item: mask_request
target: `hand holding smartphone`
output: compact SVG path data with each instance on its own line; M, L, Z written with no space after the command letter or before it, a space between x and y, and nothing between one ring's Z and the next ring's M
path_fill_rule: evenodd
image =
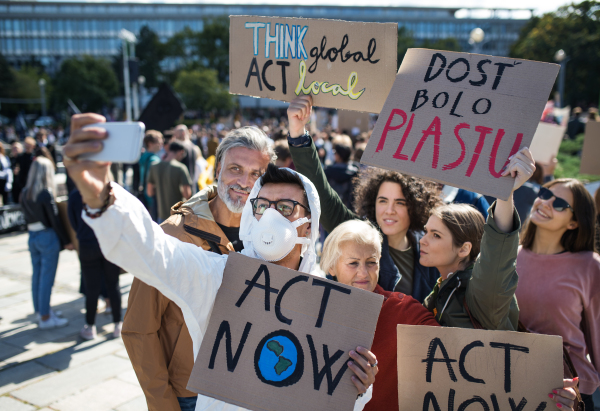
M145 129L144 123L138 122L110 122L108 123L97 123L88 125L82 128L95 127L105 129L108 135L103 142L103 149L98 153L82 155L81 159L104 162L125 163L136 163L140 159Z

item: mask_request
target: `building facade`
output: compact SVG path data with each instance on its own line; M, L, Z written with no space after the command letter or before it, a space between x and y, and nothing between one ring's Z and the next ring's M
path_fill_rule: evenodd
M117 3L111 2L11 1L0 0L0 51L11 64L16 65L32 60L38 60L52 72L65 57L84 55L112 57L118 53L120 44L118 33L123 28L137 34L142 26L147 25L158 34L163 41L187 26L196 31L202 31L203 18L226 15L253 15L337 19L355 21L382 22L395 22L411 31L417 43L452 37L459 41L464 50L471 50L468 40L470 31L477 27L482 28L486 34L481 53L496 55L508 55L510 45L517 40L520 31L531 15L531 10L503 9L475 9L357 6L347 7L331 6L268 5L180 4Z

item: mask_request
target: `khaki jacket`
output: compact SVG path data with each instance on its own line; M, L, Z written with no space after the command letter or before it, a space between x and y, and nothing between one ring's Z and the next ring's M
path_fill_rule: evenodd
M194 364L192 340L185 324L181 309L157 290L135 278L132 284L122 330L122 338L140 384L145 394L149 411L181 411L176 397L192 397L198 395L185 389ZM206 250L227 254L234 248L213 218L207 203L217 195L216 186L211 186L197 194L184 204L180 202L172 207L170 216L161 226L164 232L184 242L191 243Z

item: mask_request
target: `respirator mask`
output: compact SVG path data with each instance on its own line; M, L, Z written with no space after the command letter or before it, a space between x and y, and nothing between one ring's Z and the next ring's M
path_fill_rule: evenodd
M253 248L260 257L266 261L272 262L279 261L284 258L292 251L296 244L310 244L310 239L306 238L298 237L296 228L306 223L312 222L310 218L304 217L298 219L292 222L290 221L273 208L266 209L259 220L254 223L250 236Z

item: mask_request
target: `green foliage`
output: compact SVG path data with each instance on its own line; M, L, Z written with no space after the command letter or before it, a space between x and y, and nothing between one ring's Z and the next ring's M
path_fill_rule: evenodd
M45 91L47 100L52 88L49 76L43 72L39 66L26 65L18 70L9 66L5 59L0 56L0 97L6 98L25 99L40 99L41 95L40 87L38 83L43 77L46 81ZM41 113L41 103L22 104L2 103L2 114L10 117L14 117L21 111L28 113Z
M159 84L159 80L161 73L160 63L164 58L166 54L166 46L161 42L157 33L153 31L147 26L143 26L140 30L138 37L138 42L136 45L136 56L139 61L139 67L140 75L144 76L146 80L145 87L157 87Z
M415 42L412 33L406 27L402 26L398 30L398 69L401 64L406 53L407 49L415 47Z
M444 39L439 39L435 41L431 41L427 40L419 47L423 48L437 50L452 51L461 52L462 50L461 46L456 38L446 38Z
M174 84L174 90L180 94L188 109L200 110L204 112L209 112L213 110L227 110L233 108L233 101L231 96L228 91L227 87L218 81L218 74L216 70L204 68L197 68L199 69L185 70L180 71Z
M102 108L111 104L111 99L119 94L118 82L117 77L108 60L96 58L89 56L84 56L81 58L72 58L65 60L62 64L54 82L53 105L56 110L62 110L66 105L69 98L83 111L100 111Z
M218 74L219 81L223 83L227 81L229 76L229 18L225 16L208 19L204 18L204 26L203 30L198 37L198 53L202 58L202 63L204 67L215 69Z
M421 44L417 44L413 36L412 32L402 25L398 30L398 67L400 66L406 53L407 49L416 47L436 50L457 51L463 51L457 39L451 38L440 39L433 41L426 40Z
M557 156L558 162L555 172L555 178L576 178L580 180L595 181L600 180L600 176L597 176L579 173L581 159L580 154L583 146L584 134L579 134L574 141L569 139L562 142Z
M566 66L565 100L568 105L574 106L588 103L597 104L600 90L600 41L600 3L596 1L584 1L580 3L561 7L555 12L545 14L541 17L535 17L524 27L517 42L511 47L511 56L521 58L549 62L554 62L554 54L562 48L570 59Z

